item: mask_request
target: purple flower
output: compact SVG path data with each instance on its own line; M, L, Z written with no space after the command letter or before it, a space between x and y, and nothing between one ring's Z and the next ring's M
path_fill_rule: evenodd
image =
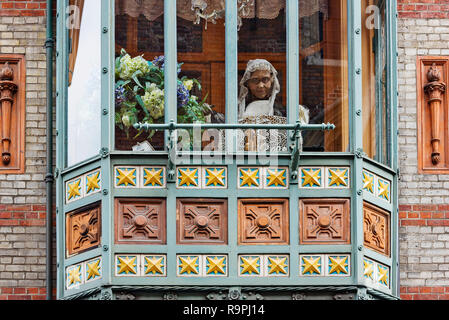
M182 83L178 83L177 92L177 107L180 108L184 107L189 101L190 95L188 89Z
M122 87L117 87L115 91L115 96L116 104L121 104L125 101L127 100L126 95L125 89Z
M157 67L162 70L164 70L165 66L165 58L162 54L161 56L155 57L155 58L151 63ZM177 74L179 75L181 71L181 66L179 63L177 69Z

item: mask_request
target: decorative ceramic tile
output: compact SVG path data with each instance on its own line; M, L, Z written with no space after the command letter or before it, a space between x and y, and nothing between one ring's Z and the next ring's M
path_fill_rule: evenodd
M365 246L386 256L390 256L390 213L380 208L369 203L364 201L363 206L363 218L364 240L364 246Z
M262 181L263 169L258 167L239 167L238 170L238 178L239 188L246 189L261 189L263 185Z
M76 288L80 285L84 283L84 279L83 274L84 276L83 264L80 263L66 268L66 288L69 289Z
M389 181L381 178L378 178L378 189L377 196L382 199L387 201L390 202L390 195L391 191L390 190L391 185Z
M324 186L324 181L323 183L324 177L323 178L324 172L324 168L318 167L313 167L308 168L304 167L305 168L300 168L300 180L299 187L302 188L323 188Z
M349 188L350 186L350 171L349 167L329 167L327 168L326 169L326 188Z
M97 193L101 191L101 173L100 169L98 169L93 171L86 174L83 178L85 186L85 192L86 196Z
M100 279L101 279L102 275L102 260L100 256L96 258L89 261L85 262L85 281L86 283Z
M225 167L203 167L202 170L202 188L206 188L207 189L211 188L216 189L226 189L227 187L227 168Z
M363 276L369 283L373 283L375 280L375 262L369 259L365 258L363 260Z
M240 256L239 257L239 276L262 276L263 264L263 256L257 255L242 255Z
M205 255L204 257L203 255L203 260L204 276L210 277L209 276L215 277L220 276L227 276L228 270L228 265L227 267L228 260L226 255Z
M264 171L264 185L263 185L265 189L288 189L289 183L289 177L288 168L286 167L281 167L279 168L265 168Z
M139 276L140 274L139 269L140 261L140 256L136 255L117 255L116 254L115 259L116 273L115 271L116 276Z
M114 168L115 183L114 184L116 188L137 188L139 187L139 183L138 179L139 175L139 168L137 167L118 166Z
M375 195L375 184L376 176L373 174L365 170L363 170L363 190L373 195Z
M378 284L387 288L391 287L390 286L390 271L389 267L378 263L377 266L377 282Z
M142 257L141 255L142 271L142 276L166 276L166 256L164 255L143 255Z
M153 167L142 167L142 173L141 171L142 177L142 187L145 188L165 188L166 186L166 171L165 167L155 166L151 166Z
M327 270L326 275L329 276L349 276L350 274L350 256L348 255L328 255L327 257L326 255L327 266Z
M324 275L323 268L324 270L324 256L322 255L301 255L300 258L300 276L320 276Z
M201 188L201 167L177 167L177 188L197 189Z
M289 275L289 256L287 255L266 255L268 256L264 256L264 262L265 270L264 275L269 276L284 277L288 277Z
M66 203L69 203L77 200L82 198L84 196L83 185L82 181L83 181L82 177L77 177L79 178L76 178L66 182Z
M202 257L199 255L180 255L178 256L177 257L177 275L179 276L194 277L201 276L202 274Z

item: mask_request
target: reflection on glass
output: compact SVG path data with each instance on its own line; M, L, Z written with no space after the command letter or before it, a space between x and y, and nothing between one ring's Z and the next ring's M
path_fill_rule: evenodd
M347 0L301 0L299 4L300 64L300 103L309 111L311 124L332 123L336 125L336 129L328 132L313 131L303 133L304 142L303 151L317 151L340 152L348 151L349 146L348 101L347 36Z
M122 0L115 0L115 40L116 44L115 85L115 149L122 150L147 151L164 149L164 131L151 131L137 130L132 126L137 123L147 123L151 124L164 123L165 108L164 103L164 70L165 66L164 49L164 0L146 0L142 1Z
M69 3L76 6L74 10L75 17L80 17L79 29L76 25L69 30L71 51L69 57L69 75L67 121L68 126L67 139L67 165L71 166L99 153L101 142L100 112L101 108L101 30L101 2L96 0L78 1L73 0Z

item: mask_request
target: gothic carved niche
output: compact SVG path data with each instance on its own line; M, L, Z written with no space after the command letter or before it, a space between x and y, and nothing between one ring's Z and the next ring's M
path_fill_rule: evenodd
M300 244L350 244L350 203L349 199L302 199L300 202Z
M24 140L25 118L25 98L24 94L25 82L25 74L24 59L22 55L0 55L0 152L1 156L0 165L0 173L24 173Z
M115 198L116 243L143 244L165 244L166 240L166 203L165 199L139 199Z
M364 245L367 247L387 256L390 256L390 214L386 211L379 208L366 202L365 201L363 210L364 214Z
M223 199L177 199L177 242L180 244L227 244L227 201Z
M238 217L239 244L288 244L289 240L288 219L289 221L288 209L288 200L284 199L240 199L238 207Z
M66 219L66 250L68 256L82 252L86 250L100 246L101 218L100 220L101 213L100 204L98 203L87 207L82 208L67 214Z

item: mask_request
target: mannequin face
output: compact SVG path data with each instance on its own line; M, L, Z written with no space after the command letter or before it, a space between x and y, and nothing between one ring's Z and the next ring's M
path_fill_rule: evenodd
M273 80L270 71L266 70L257 70L252 73L250 78L247 83L249 89L253 95L259 99L267 99L271 93L271 91Z

